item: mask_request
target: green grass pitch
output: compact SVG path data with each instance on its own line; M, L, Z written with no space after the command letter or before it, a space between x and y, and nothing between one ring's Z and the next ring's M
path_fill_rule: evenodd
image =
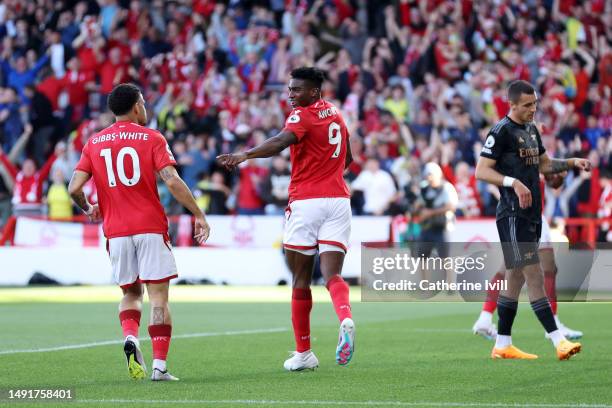
M355 357L347 367L336 366L334 359L338 323L325 288L315 288L312 321L313 347L321 366L314 372L288 373L281 366L294 344L292 339L288 288L171 287L174 334L168 361L170 371L182 380L176 384L129 380L125 366L117 308L120 293L117 288L81 288L0 289L0 377L1 405L56 407L165 407L185 406L242 407L248 406L295 407L359 406L400 407L532 407L602 408L612 407L612 346L611 303L559 303L559 316L568 326L584 331L583 351L569 361L557 361L552 347L527 304L521 304L513 336L515 344L524 350L538 354L540 358L534 361L492 361L489 356L493 343L473 335L470 329L480 310L480 303L360 303L358 290L353 289L353 312L357 330ZM6 401L6 390L15 389L72 388L76 401L28 403ZM142 347L149 366L151 354L146 328L146 308L141 328ZM76 348L56 349L76 344Z

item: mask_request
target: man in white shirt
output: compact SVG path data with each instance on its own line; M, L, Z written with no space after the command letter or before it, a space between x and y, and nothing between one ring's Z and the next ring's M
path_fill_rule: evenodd
M364 168L358 176L353 182L351 186L353 190L359 190L363 192L365 201L363 210L366 215L383 215L391 203L396 199L397 191L395 184L391 175L387 172L380 169L380 165L377 159L373 158L369 158L366 163Z

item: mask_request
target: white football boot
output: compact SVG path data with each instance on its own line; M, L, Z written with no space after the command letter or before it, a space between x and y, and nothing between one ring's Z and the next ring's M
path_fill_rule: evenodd
M151 380L154 381L179 381L179 378L176 377L170 374L167 370L163 371L157 368L154 368L152 373Z
M338 342L336 350L336 362L340 365L345 365L350 362L354 353L355 345L355 324L351 318L345 318L340 325Z
M576 330L571 329L566 326L561 322L560 321L556 314L554 317L558 328L565 338L569 340L575 340L579 339L583 337L583 332ZM550 337L547 332L546 334L545 332L545 338L549 340Z
M319 363L317 358L311 350L300 353L296 351L297 352L292 352L291 357L284 362L284 368L289 371L313 370L318 367Z
M492 323L492 314L486 312L482 312L479 318L473 326L472 330L475 335L479 335L489 340L494 340L497 336L497 330L495 324Z

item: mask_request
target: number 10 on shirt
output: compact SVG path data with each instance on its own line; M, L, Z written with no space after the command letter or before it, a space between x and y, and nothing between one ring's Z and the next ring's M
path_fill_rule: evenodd
M134 148L126 146L120 149L117 158L116 166L119 179L124 186L134 186L140 179L140 167L139 158L137 152ZM100 151L100 156L104 158L107 172L109 187L116 187L117 183L113 167L111 149L109 148L105 148ZM128 178L125 173L124 162L126 155L131 157L133 166L133 174L131 178Z

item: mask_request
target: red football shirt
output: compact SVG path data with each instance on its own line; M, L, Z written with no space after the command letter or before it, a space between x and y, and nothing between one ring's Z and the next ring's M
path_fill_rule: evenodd
M349 136L345 123L339 110L333 104L321 99L308 107L298 107L292 111L286 122L284 130L290 131L296 135L299 142L290 146L290 154L292 169L289 190L289 202L296 200L314 198L351 197L343 176Z
M129 122L117 122L91 137L83 149L82 155L76 169L92 174L97 188L98 201L103 218L103 228L105 236L109 238L147 233L155 233L166 234L168 230L168 222L159 199L156 182L156 172L167 166L176 164L165 138L157 131Z

